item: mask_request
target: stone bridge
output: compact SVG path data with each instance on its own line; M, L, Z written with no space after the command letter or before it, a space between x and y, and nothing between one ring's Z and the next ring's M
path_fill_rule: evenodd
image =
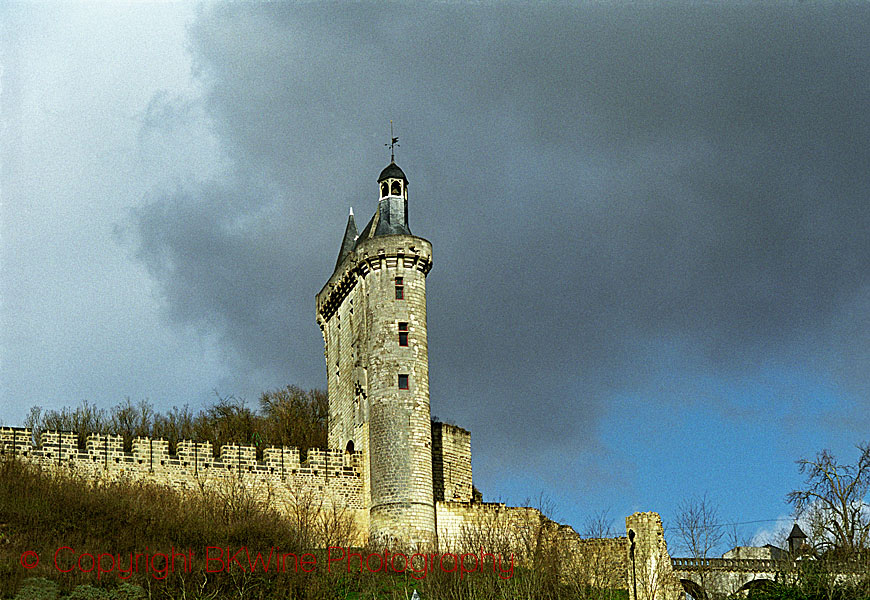
M737 594L742 595L750 590L772 582L783 581L785 576L797 568L797 562L792 560L708 558L671 558L674 575L681 581L684 591L697 600L706 600L710 598L719 598Z
M684 591L697 600L707 600L736 595L744 595L751 590L773 582L787 582L792 575L796 576L803 561L788 558L780 559L686 558L671 558L674 576L681 582ZM855 560L826 565L836 582L842 583L864 577L870 569L870 562L865 557Z

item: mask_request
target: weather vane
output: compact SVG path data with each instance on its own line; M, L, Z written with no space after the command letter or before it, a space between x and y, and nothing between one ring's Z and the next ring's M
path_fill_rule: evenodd
M398 142L399 138L394 136L393 131L393 122L391 119L390 122L391 136L390 134L391 141L389 144L385 144L385 146L389 146L391 151L391 163L394 162L394 148L399 146Z

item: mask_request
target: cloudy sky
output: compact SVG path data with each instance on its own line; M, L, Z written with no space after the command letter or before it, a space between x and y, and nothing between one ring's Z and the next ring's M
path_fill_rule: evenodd
M428 281L432 413L472 430L475 482L488 499L517 503L542 494L551 499L555 516L581 529L588 516L608 508L617 521L635 510L658 510L668 525L681 501L704 492L721 505L722 520L745 522L788 516L785 494L802 482L794 461L827 447L848 461L870 433L870 6L863 3L562 3L379 3L99 4L4 3L0 9L2 132L2 210L0 423L19 426L31 405L55 408L87 400L107 408L126 398L150 400L159 410L189 404L194 410L222 394L248 398L287 384L325 387L322 340L314 318L314 297L334 267L349 205L364 223L376 207L376 176L387 163L390 119L401 141L396 158L410 179L410 228L433 243L435 264ZM775 526L769 522L740 526L746 537Z

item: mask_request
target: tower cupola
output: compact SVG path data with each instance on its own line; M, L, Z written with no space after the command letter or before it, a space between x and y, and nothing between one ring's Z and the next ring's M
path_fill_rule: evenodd
M378 179L380 193L379 198L384 199L391 197L401 198L406 201L407 199L407 179L401 168L392 161L387 167L383 169Z
M378 179L379 191L378 220L376 228L376 235L401 234L411 234L408 224L408 198L407 191L408 181L403 171L395 162L391 155L391 163L383 169Z

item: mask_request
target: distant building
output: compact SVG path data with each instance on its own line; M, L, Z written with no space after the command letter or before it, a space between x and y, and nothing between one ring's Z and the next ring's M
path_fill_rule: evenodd
M780 548L770 544L759 547L749 546L739 546L734 548L723 554L722 558L729 559L753 559L776 560L780 560L788 557L788 553Z
M789 551L792 555L796 555L808 550L808 546L806 540L808 539L806 534L801 530L797 523L795 523L787 539Z

